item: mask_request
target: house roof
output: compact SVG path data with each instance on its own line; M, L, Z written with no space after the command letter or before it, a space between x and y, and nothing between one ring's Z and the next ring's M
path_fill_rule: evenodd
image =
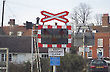
M20 36L22 37L16 36L0 36L0 48L9 48L9 52L14 53L31 53L31 37L29 36ZM40 53L47 53L48 51L48 49L46 48L41 48L39 49ZM35 53L35 48L34 51Z
M32 30L33 29L26 29L26 26L23 26L15 25L13 26L4 26L2 31L1 27L0 30L0 48L9 48L9 51L15 53L30 53L31 51L31 38L32 32L31 34ZM46 52L47 54L48 50L47 48L41 48L38 50L42 53L45 53ZM21 36L17 36L17 32L19 31L23 32L23 35ZM9 36L9 32L13 32L14 34L11 36Z
M90 32L86 32L85 34L84 32L85 45L89 46L93 46L94 44L94 33L91 34ZM83 44L83 33L79 33L74 35L73 36L74 42L74 46L82 46Z
M10 36L0 36L0 48L9 48L9 52L20 53L26 53L31 52L31 37L24 37Z
M26 26L21 26L15 25L13 26L5 26L4 25L3 30L7 36L8 34L9 36L9 32L13 32L13 35L16 36L18 31L22 31L23 32L23 36L31 36L31 33L32 29L26 29Z
M100 26L94 26L92 27L94 31L95 30L98 32L110 32L110 26L106 27Z
M5 35L6 33L2 30L4 29L0 28L0 35Z

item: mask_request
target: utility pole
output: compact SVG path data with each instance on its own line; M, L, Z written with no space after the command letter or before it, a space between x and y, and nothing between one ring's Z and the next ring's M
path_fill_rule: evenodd
M83 28L83 49L84 49L83 53L83 57L86 58L86 54L85 43L85 30Z
M5 0L3 0L3 4L2 13L2 23L1 28L3 28L4 16L4 12Z

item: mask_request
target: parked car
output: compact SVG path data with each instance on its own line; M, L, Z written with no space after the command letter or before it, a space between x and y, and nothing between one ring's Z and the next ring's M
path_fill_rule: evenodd
M104 57L106 58L103 58L105 62L106 60L106 64L107 62L110 66L110 58L109 57Z
M93 60L89 63L88 68L88 72L108 72L108 65L104 60L98 59L94 59L96 60Z

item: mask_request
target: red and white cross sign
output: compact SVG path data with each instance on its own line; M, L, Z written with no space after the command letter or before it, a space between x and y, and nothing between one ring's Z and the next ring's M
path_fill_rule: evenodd
M66 23L68 23L70 21L66 18L63 17L66 16L70 13L67 11L61 12L56 14L50 13L46 11L41 11L41 14L45 16L45 18L42 18L41 21L42 22L44 23L52 20L56 20Z

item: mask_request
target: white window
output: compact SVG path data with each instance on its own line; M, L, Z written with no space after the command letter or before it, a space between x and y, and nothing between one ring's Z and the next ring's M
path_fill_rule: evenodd
M13 35L13 32L9 32L9 35Z
M0 56L1 60L2 61L6 61L6 59L7 55L5 54L1 54L1 58ZM12 61L12 54L9 54L9 61Z
M17 32L17 36L22 36L23 32L19 31Z
M102 58L103 56L103 48L98 48L97 50L97 54L98 58Z
M98 31L94 30L91 32L95 33Z
M103 39L98 39L98 47L103 47Z

